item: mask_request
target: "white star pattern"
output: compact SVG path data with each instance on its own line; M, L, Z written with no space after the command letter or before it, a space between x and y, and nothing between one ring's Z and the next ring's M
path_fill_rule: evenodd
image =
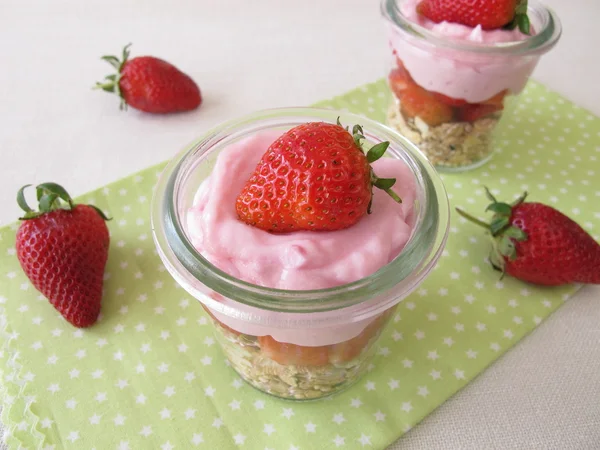
M339 425L346 421L346 420L343 414L341 413L336 413L338 414L334 414L333 419L332 419L335 423Z
M197 446L205 441L204 440L203 433L194 433L191 440L191 443L196 446Z
M443 339L443 343L449 347L452 347L453 343L454 345L454 340L450 337L446 337Z
M422 397L424 398L428 396L429 395L429 391L427 387L428 386L420 386L419 385L417 394Z
M163 420L171 418L171 412L169 409L165 408L163 408L159 413L161 419Z
M77 431L72 431L68 434L67 439L72 443L73 443L79 439L79 432Z
M212 426L215 428L220 429L223 424L223 423L222 419L218 418L215 418L212 423Z
M193 372L187 372L184 377L184 380L188 382L189 382L193 381L196 377L195 373Z
M115 426L120 426L124 425L126 418L126 417L120 414L117 414L113 420Z
M95 414L89 418L89 420L90 424L95 425L99 424L101 419L101 416L97 414Z
M289 420L294 414L294 411L290 408L283 408L282 416Z
M358 440L361 444L363 447L367 445L371 445L370 436L360 433L362 434Z
M359 408L363 404L361 400L358 398L355 398L351 399L351 406L354 408Z
M316 426L314 423L310 422L306 423L308 424L305 424L305 429L307 433L315 433L316 431Z
M195 416L197 410L189 408L184 412L186 420L189 420L196 417Z
M145 404L146 402L146 396L143 394L139 394L136 398L136 403L139 404Z
M175 448L173 444L171 444L169 440L161 445L161 450L173 450Z
M135 326L135 330L138 332L142 332L145 331L146 327L145 324L141 323L140 323Z
M394 390L398 388L399 386L399 381L395 379L390 379L388 383L389 388L392 390Z
M339 446L345 445L345 438L341 436L338 435L337 434L333 440L333 442L336 446L337 447L341 447Z
M413 408L411 402L403 402L401 408L401 410L407 413L409 413Z
M276 431L274 426L271 424L265 424L263 430L263 432L270 436Z
M240 410L241 402L238 400L233 400L229 403L229 407L234 411Z
M456 369L454 372L454 376L458 379L460 380L464 380L465 379L465 375L463 370Z
M150 436L153 433L152 428L151 426L143 426L139 433L141 436L146 437Z
M468 357L466 358L473 359L477 358L477 352L471 349L470 349L466 351L466 355Z
M428 352L427 359L434 360L434 361L438 359L439 359L439 355L436 350L433 350Z
M107 397L107 393L105 392L98 392L96 396L95 395L95 400L99 403L106 401Z
M412 368L413 364L413 361L406 359L405 358L402 362L404 368Z
M236 445L243 445L247 437L240 433L237 433L237 434L233 436Z
M263 410L265 406L265 402L262 400L256 400L253 405L256 410Z
M204 389L205 395L209 397L213 397L216 391L216 389L211 386L208 386L208 387Z
M430 373L430 377L431 376L433 380L437 380L442 378L441 376L441 372L436 370L432 370Z
M171 386L167 386L163 392L164 395L169 398L175 395L175 387Z

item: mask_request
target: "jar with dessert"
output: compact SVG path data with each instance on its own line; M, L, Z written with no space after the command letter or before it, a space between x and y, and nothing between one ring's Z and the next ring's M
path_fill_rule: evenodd
M382 0L381 9L387 31L389 47L387 70L387 79L392 95L392 101L387 112L388 124L415 143L438 170L451 172L472 169L484 164L493 156L495 132L500 121L510 110L511 101L522 92L541 56L555 45L561 35L561 25L553 11L534 0L502 0L495 2L480 2L433 0Z
M444 185L432 165L409 141L387 127L362 117L326 109L292 108L262 111L219 126L173 159L162 173L155 190L152 208L152 223L155 242L162 261L175 280L201 304L213 322L215 335L231 367L249 384L266 393L282 398L299 400L318 399L347 388L365 373L378 341L397 304L421 284L441 255L448 234L449 208Z

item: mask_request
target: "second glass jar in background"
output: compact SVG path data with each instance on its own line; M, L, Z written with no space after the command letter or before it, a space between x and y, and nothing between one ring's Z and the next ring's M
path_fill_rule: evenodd
M416 7L420 0L382 0L381 7L387 29L389 48L387 80L392 93L393 101L387 113L388 124L415 143L437 169L444 171L462 171L481 166L492 157L494 132L508 101L523 90L541 55L551 49L560 37L561 29L559 20L551 10L532 0L528 3L528 14L533 32L528 36L522 35L516 30L491 30L471 29L458 24L448 23L435 24L417 14Z

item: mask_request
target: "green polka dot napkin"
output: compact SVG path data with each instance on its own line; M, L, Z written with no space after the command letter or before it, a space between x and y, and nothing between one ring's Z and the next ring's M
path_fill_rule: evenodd
M0 229L0 301L3 341L0 363L4 422L10 448L85 449L336 449L383 449L426 416L533 329L577 290L576 286L548 289L533 287L506 277L502 280L484 261L489 249L483 231L453 215L448 246L435 271L415 293L400 304L383 337L370 371L359 383L339 396L315 403L295 403L279 400L253 390L229 369L211 333L211 326L199 304L176 285L162 266L154 250L149 221L151 189L161 166L154 167L79 198L110 212L111 244L101 321L89 330L75 330L34 290L19 268L14 247L15 226ZM600 120L532 81L499 132L498 153L490 163L472 172L444 176L453 206L460 206L482 216L485 207L484 184L500 198L512 199L528 189L531 199L555 204L593 233L600 229L600 188L595 180L600 170ZM319 105L347 109L383 121L388 100L386 85L380 80Z

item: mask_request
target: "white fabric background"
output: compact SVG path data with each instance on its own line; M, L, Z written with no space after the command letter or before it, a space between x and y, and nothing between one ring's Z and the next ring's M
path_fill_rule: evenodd
M1 0L0 13L0 225L13 221L20 214L13 197L20 185L52 180L62 183L74 196L166 159L207 128L226 119L261 108L310 104L383 76L386 47L379 16L378 0L304 0L295 2L276 0L87 0ZM585 289L500 361L394 445L393 449L600 449L600 287ZM198 81L205 97L204 105L195 113L166 117L154 117L133 111L119 112L117 99L89 88L112 70L98 59L101 54L114 53L130 41L134 55L150 53L173 62ZM541 61L534 77L600 116L600 65L597 48L600 43L600 3L596 0L548 0L562 19L565 33L557 48Z

